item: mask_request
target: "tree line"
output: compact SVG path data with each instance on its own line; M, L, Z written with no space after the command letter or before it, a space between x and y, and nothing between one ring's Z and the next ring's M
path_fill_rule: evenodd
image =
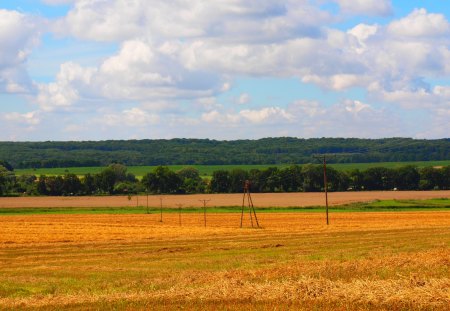
M198 169L187 167L175 172L164 166L159 166L139 180L132 174L127 172L127 166L120 164L112 164L104 168L99 174L87 174L81 177L69 173L62 176L46 176L24 175L16 176L13 171L0 163L0 195L43 195L60 196L132 194L144 193L159 194L229 193L241 193L246 180L251 181L251 192L314 192L323 191L324 186L323 169L321 165L308 164L304 165L294 165L284 168L270 167L266 169L254 169L248 170L238 169L214 171L211 178L201 178ZM327 167L327 186L329 191L402 190L441 190L450 189L450 166L440 168L430 167L419 168L409 165L395 169L376 167L363 170L339 171L331 167Z
M335 153L341 155L330 161L337 163L399 162L416 161L446 160L450 158L450 139L422 140L407 138L366 139L346 138L323 138L305 139L289 137L255 139L253 140L243 140L223 141L204 139L137 140L78 141L56 142L0 142L0 159L6 160L16 168L41 168L106 166L113 162L131 166L184 165L288 164L293 163L303 164L311 162L312 154Z

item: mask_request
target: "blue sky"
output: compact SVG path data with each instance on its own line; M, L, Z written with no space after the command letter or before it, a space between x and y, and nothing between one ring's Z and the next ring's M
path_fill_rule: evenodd
M132 139L187 137L221 139L261 138L270 136L379 138L396 136L420 138L444 138L450 131L450 10L445 1L333 0L288 0L282 3L274 0L234 1L217 0L169 1L24 0L20 1L0 1L0 80L0 141Z

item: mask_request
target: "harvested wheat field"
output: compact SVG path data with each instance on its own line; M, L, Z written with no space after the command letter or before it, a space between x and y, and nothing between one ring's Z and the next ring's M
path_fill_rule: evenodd
M127 196L107 196L103 197L95 196L93 197L24 197L0 198L0 208L17 207L114 207L135 206L136 204L147 205L147 196L132 197L130 200ZM450 190L445 191L378 191L356 192L333 192L329 193L329 199L330 205L339 205L358 202L366 202L376 200L392 200L417 199L450 198ZM183 204L186 207L201 207L203 203L199 201L205 199L209 199L208 206L238 206L242 204L242 194L199 194L195 195L179 195L157 196L148 196L148 202L149 206L160 206L162 197L164 207L175 207L179 204ZM256 207L280 207L303 206L319 206L325 204L323 193L255 193L251 196Z
M323 215L318 213L262 213L257 216L263 229L251 229L248 214L244 220L244 228L239 228L240 213L207 214L207 227L201 213L181 214L181 227L178 213L166 213L161 224L158 214L122 215L52 215L0 216L0 309L26 309L59 310L63 309L166 310L178 309L199 310L447 310L450 302L450 213L445 211L387 212L332 213L330 226L324 225Z

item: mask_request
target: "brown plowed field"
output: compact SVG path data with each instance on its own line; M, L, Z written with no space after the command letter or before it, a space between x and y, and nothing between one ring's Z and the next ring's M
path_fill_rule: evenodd
M32 197L0 198L0 208L29 207L113 207L136 206L137 203L141 206L148 204L146 196L139 196L138 201L135 196L129 200L127 196L108 196L100 197ZM450 198L450 191L370 191L366 192L337 192L329 193L329 205L338 205L357 202L366 202L376 200L385 200L396 199L400 200L415 199ZM183 204L184 207L200 207L203 203L199 201L205 199L210 200L207 206L240 206L242 203L242 194L199 194L195 195L178 195L148 196L148 202L149 206L157 207L160 206L160 198L163 198L163 203L164 207L175 207L179 204ZM252 195L253 202L256 207L280 207L303 206L316 206L325 205L324 197L323 193L256 193Z

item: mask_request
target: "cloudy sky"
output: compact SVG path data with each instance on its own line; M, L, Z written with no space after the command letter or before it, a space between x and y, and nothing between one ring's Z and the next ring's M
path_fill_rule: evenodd
M445 0L316 0L74 0L0 0L0 140L81 140L167 138L181 137L192 138L235 139L283 136L305 137L349 137L372 138L388 137L441 138L450 136L450 5Z

